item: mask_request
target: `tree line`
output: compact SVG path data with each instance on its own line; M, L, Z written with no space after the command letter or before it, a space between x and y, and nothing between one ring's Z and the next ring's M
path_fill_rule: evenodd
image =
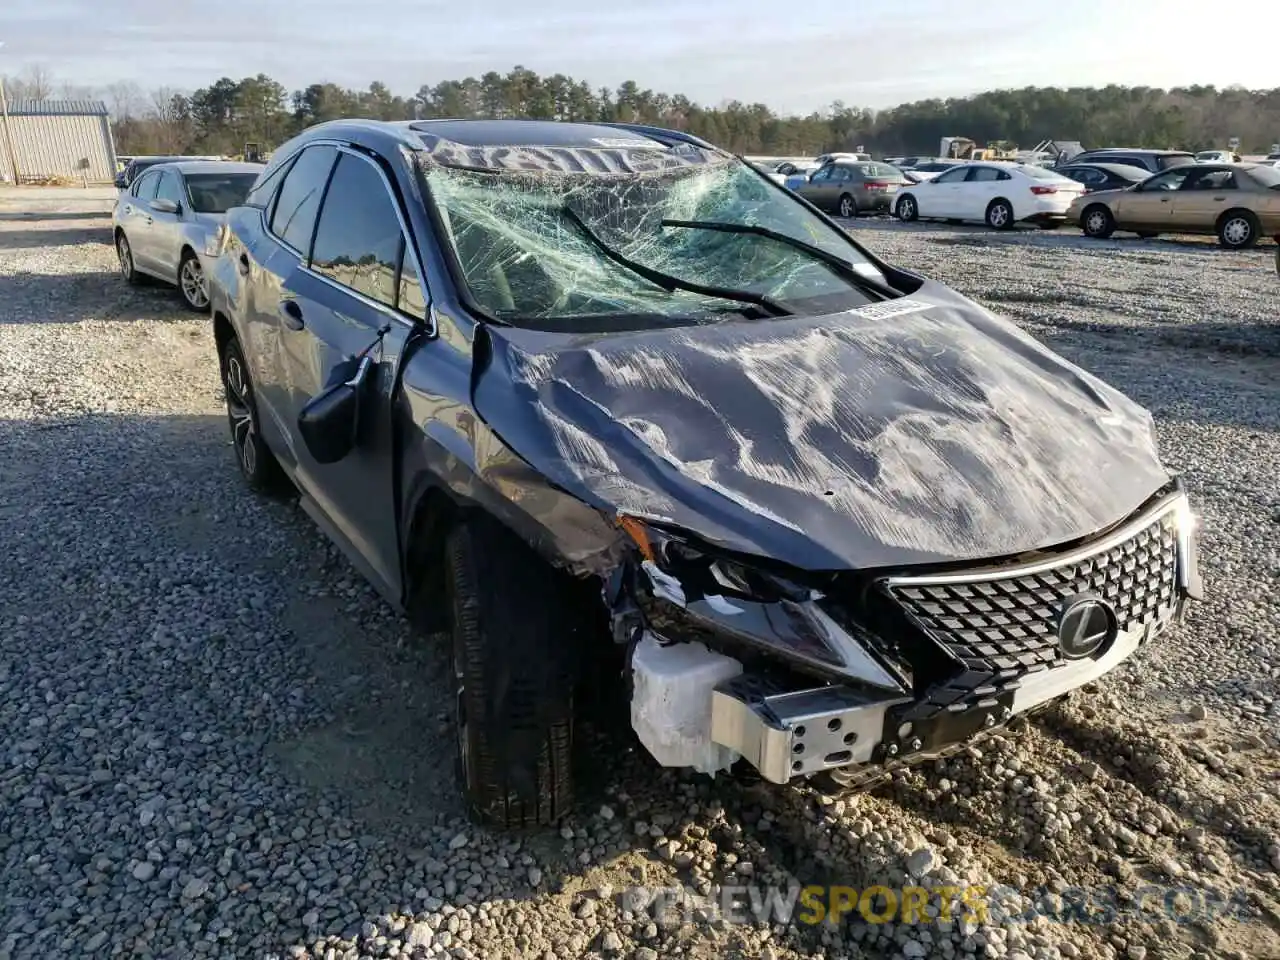
M235 80L227 77L189 93L163 87L145 93L134 83L113 84L101 92L111 111L117 151L123 154L236 154L250 141L268 151L313 123L347 117L401 120L440 117L489 118L524 117L565 120L640 122L683 130L741 154L806 155L861 146L880 155L935 153L942 136L967 136L981 143L1005 139L1027 149L1044 139L1079 140L1087 146L1143 146L1194 150L1226 147L1230 137L1240 138L1239 153L1266 153L1280 138L1280 88L1265 90L1195 86L1168 89L1115 86L1084 88L1032 87L984 92L973 96L923 100L879 111L838 103L803 116L778 115L765 104L731 100L715 106L696 103L685 96L652 91L628 80L613 90L560 74L545 77L518 65L504 75L496 72L423 86L411 96L396 95L378 81L362 91L322 82L292 92L265 74ZM6 80L9 98L90 94L82 88L58 87L46 71L35 67L27 76Z

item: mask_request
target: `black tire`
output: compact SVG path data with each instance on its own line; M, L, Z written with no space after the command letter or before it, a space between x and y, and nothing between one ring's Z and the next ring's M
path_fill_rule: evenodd
M1012 228L1014 224L1014 212L1012 206L1007 200L1000 198L990 202L985 215L985 222L990 228L998 230L1007 230Z
M1085 235L1097 239L1107 239L1113 234L1116 228L1115 218L1109 209L1104 204L1095 204L1086 208L1082 214L1080 224Z
M1227 211L1218 219L1217 232L1220 244L1225 248L1237 250L1248 249L1257 244L1260 233L1260 224L1256 215L1248 210L1237 209Z
M856 218L859 213L858 207L856 201L851 195L846 193L841 195L838 201L837 209L840 217L847 218Z
M130 285L140 285L144 282L142 276L137 270L133 258L131 246L123 230L117 232L115 244L121 275Z
M919 219L918 203L912 194L907 193L902 195L898 200L895 206L895 214L902 222L913 222Z
M200 259L191 251L187 249L181 258L178 270L178 291L185 306L190 310L201 313L208 313L210 308L207 284Z
M491 518L478 515L455 526L446 543L446 573L458 707L459 778L473 819L504 830L553 825L571 810L574 795L572 765L575 671L581 631L574 626L567 592L555 571L527 545Z
M249 487L256 492L266 495L278 496L291 492L291 486L283 470L263 439L259 427L260 421L247 364L237 339L231 337L221 349L220 366L223 384L226 396L228 419L234 449L241 473Z

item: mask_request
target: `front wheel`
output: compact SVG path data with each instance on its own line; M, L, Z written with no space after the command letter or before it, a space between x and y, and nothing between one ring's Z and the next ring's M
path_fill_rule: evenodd
M491 518L478 516L457 525L446 542L447 577L451 615L460 779L472 818L505 830L553 824L569 812L573 801L572 759L575 665L580 635L572 623L573 610L553 569L525 543Z
M210 303L207 286L207 280L201 263L194 253L188 251L183 255L178 272L178 285L181 296L186 306L196 312L208 312Z
M840 216L844 218L855 218L858 214L858 208L853 198L848 194L844 194L839 198L838 205L838 211Z
M1218 232L1219 241L1222 246L1229 249L1248 249L1257 243L1260 231L1260 225L1256 216L1249 210L1233 210L1224 214L1219 223Z
M1114 217L1106 206L1100 205L1094 205L1085 210L1081 220L1081 225L1084 233L1091 238L1100 239L1110 238L1116 227Z
M898 199L895 211L899 219L904 222L909 222L916 221L919 216L918 206L914 197L910 194L906 194Z
M1014 212L1008 201L1001 199L992 201L987 210L985 219L988 226L997 230L1006 230L1012 228L1014 221Z

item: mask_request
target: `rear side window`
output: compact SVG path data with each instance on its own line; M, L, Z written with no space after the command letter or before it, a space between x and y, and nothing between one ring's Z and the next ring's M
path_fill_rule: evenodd
M969 170L968 180L971 182L989 182L1001 179L1001 171L995 168L989 167L976 167ZM1007 180L1008 176L1006 173L1005 177Z
M312 261L312 269L378 302L394 307L397 301L397 273L402 254L403 234L393 201L380 175L371 162L342 153L326 195L316 231Z
M272 232L289 245L306 256L309 252L321 198L337 153L336 148L326 145L305 148L285 177L280 189L271 222Z

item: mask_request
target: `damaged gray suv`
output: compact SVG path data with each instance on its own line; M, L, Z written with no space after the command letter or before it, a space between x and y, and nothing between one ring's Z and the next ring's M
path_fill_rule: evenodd
M1169 627L1199 590L1192 514L1180 483L1161 466L1149 413L974 302L874 256L815 209L735 157L686 134L646 127L523 121L332 122L314 127L279 149L242 206L230 211L209 276L214 326L236 459L251 488L296 490L305 509L389 601L429 630L451 633L457 686L459 767L471 810L504 827L553 822L572 806L575 705L620 671L632 727L659 763L713 773L751 767L776 784L819 775L853 786L898 765L947 752L1106 673Z

